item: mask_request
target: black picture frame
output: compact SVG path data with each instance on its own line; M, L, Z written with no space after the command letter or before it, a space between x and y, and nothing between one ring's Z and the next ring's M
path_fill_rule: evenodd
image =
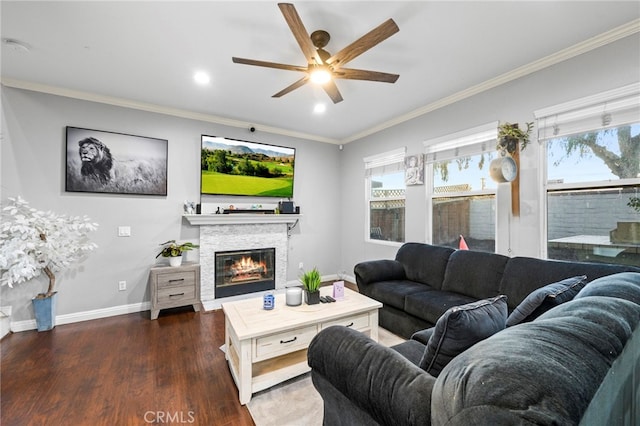
M121 133L66 126L66 167L65 188L66 192L83 192L167 196L167 188L168 140Z

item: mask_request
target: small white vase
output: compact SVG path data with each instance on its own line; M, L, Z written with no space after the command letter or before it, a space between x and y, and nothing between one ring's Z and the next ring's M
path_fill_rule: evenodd
M177 267L181 265L182 263L182 256L177 256L175 257L169 257L169 262L170 266L175 267Z

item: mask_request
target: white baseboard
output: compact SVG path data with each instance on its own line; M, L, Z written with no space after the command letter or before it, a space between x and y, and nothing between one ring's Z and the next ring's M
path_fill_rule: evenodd
M12 306L0 306L0 339L6 335L11 331L11 322Z
M56 316L56 325L61 325L121 315L145 311L150 310L150 302L145 302L119 306ZM0 312L8 312L7 317L3 317L0 313L0 338L10 331L17 332L32 330L37 328L35 319L20 321L10 321L11 307L0 307ZM257 296L254 294L244 295L221 299L207 300L202 301L203 309L207 311L221 309L221 304L228 301ZM323 282L339 279L337 274L322 277ZM286 287L301 285L299 281L295 280L286 282ZM4 326L4 320L8 318L9 322L6 332ZM344 278L351 282L355 282L355 278L350 276ZM284 289L278 289L278 291L284 291Z
M94 310L56 316L56 325L61 325L103 318L120 315L145 311L150 309L150 302L143 302L128 305L124 305ZM37 329L35 319L28 320L11 322L11 331L18 332Z

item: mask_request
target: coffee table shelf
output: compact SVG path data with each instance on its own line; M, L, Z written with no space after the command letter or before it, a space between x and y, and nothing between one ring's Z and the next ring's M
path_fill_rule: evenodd
M275 310L267 311L262 308L262 298L255 298L222 304L225 315L225 333L226 355L231 372L238 388L240 401L243 405L249 402L253 393L263 390L309 371L307 360L307 348L312 338L324 328L333 325L349 326L366 334L376 341L378 340L378 310L383 304L346 288L344 299L334 303L316 305L286 306L284 293L276 296ZM330 295L331 287L321 289L321 295Z

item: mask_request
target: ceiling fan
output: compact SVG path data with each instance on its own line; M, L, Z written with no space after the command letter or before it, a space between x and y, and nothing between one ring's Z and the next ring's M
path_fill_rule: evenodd
M398 25L390 18L386 21L335 54L332 55L324 49L330 39L329 33L323 30L317 30L309 35L293 4L285 3L278 3L279 7L294 36L307 60L307 66L299 66L249 59L234 57L232 59L234 63L303 72L305 76L272 96L279 98L311 81L321 85L335 104L344 100L335 83L335 79L363 80L394 83L400 75L381 72L347 68L342 67L355 58L399 31Z

